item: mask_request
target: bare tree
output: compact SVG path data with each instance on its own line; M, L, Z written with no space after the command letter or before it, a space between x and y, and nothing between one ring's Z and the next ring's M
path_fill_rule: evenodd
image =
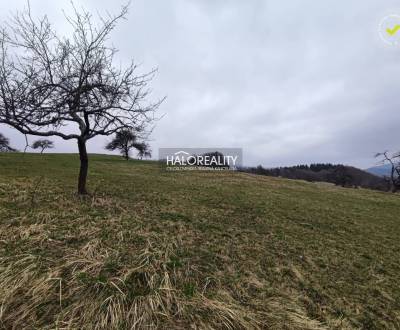
M390 152L386 151L381 153L378 153L374 156L377 158L381 158L380 164L390 164L391 168L391 171L389 179L392 193L393 192L397 192L397 191L400 187L400 153L389 154L389 153Z
M129 160L129 154L132 149L137 149L141 153L145 153L147 145L143 142L140 142L138 135L131 130L124 129L117 132L116 135L111 142L108 143L104 148L111 151L119 150L120 152L126 160Z
M36 140L32 145L32 148L36 150L37 149L41 149L41 154L43 153L45 149L50 149L54 148L54 144L53 141L46 139L38 139L40 140Z
M76 139L80 157L80 168L78 184L78 194L87 194L86 183L88 167L87 141L97 136L109 136L123 129L144 130L154 119L154 112L162 101L148 102L149 91L148 86L155 74L155 70L144 74L137 74L138 68L133 62L124 69L114 66L116 49L107 45L107 41L118 21L126 17L128 6L123 7L120 13L115 16L99 17L97 25L90 12L74 10L74 15L65 17L72 28L71 36L59 36L53 28L46 16L38 20L33 19L29 6L26 10L16 13L0 31L0 123L8 124L24 134L47 137L56 136L65 140Z
M0 152L14 152L17 150L13 148L10 145L9 139L5 137L5 136L0 133Z
M151 148L150 148L149 144L145 143L141 143L143 144L138 148L138 154L137 154L140 159L147 158L151 158L152 154Z

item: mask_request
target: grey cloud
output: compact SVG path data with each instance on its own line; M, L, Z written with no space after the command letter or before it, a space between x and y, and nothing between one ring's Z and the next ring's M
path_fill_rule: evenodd
M400 70L398 63L400 49L386 47L378 38L378 26L380 19L397 7L397 1L366 0L361 2L298 0L273 1L269 0L237 1L207 0L137 0L132 3L129 19L118 27L111 42L120 49L119 58L123 62L133 58L142 64L143 71L159 66L159 73L154 83L154 97L167 95L168 99L159 110L166 115L157 125L152 136L152 147L202 147L219 146L244 148L244 162L250 165L263 164L267 166L327 161L340 162L366 167L374 163L373 153L387 148L398 149L396 127L400 119L398 89ZM61 8L69 8L69 1L52 1L31 0L31 7L36 14L45 13L63 29ZM74 1L91 10L115 12L123 1ZM26 1L20 0L11 4L1 3L0 9L3 14L24 5ZM20 148L24 139L11 129L0 127ZM72 144L57 140L57 151L74 152L77 148ZM95 139L89 146L90 152L103 152L104 139Z

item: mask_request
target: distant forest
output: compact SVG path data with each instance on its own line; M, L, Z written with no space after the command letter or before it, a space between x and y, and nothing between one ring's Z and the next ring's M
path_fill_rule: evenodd
M358 188L358 187L384 191L390 191L390 182L385 178L379 177L354 167L338 164L332 164L328 163L326 164L299 165L288 167L266 168L261 166L253 167L240 168L239 171L253 174L277 177L281 177L289 179L305 180L311 182L328 182L339 186L351 188Z

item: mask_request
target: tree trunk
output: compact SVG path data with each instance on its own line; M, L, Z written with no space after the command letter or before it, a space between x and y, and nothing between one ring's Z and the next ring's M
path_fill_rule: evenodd
M82 139L78 139L78 146L80 158L80 168L78 186L78 194L83 195L87 195L86 184L88 169L88 157L86 147L86 141Z

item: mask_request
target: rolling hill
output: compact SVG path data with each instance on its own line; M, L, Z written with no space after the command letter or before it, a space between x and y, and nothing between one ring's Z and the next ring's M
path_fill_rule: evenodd
M372 174L383 177L384 176L390 176L391 172L391 166L390 164L386 164L386 165L377 166L369 168L366 171Z
M91 155L89 177L90 196L83 198L75 195L78 155L0 154L0 329L42 328L103 329L388 329L400 329L400 266L398 262L400 250L400 196L382 192L359 189L346 189L330 185L232 172L164 172L157 163L146 161L125 161L118 157Z
M390 186L384 178L378 175L351 166L327 164L313 164L311 165L301 165L288 167L270 168L264 168L261 166L250 168L241 168L240 171L254 174L286 178L289 179L303 180L311 182L325 182L330 183L344 187L357 188L355 187L384 191L390 191Z

